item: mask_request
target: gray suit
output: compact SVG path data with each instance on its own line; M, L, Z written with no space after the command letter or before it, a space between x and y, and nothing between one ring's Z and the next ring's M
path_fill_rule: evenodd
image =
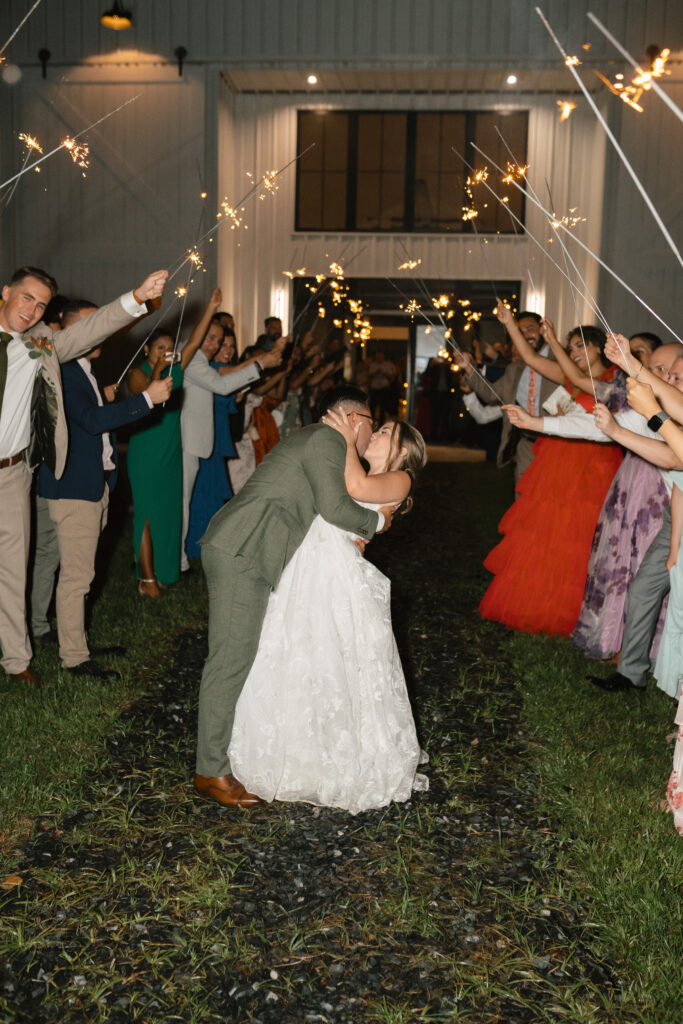
M235 707L256 654L270 591L277 586L281 573L304 538L317 513L334 525L368 539L373 536L380 520L376 512L363 508L349 497L344 482L346 446L340 434L319 423L294 432L269 453L239 493L213 517L202 540L202 561L207 577L209 596L209 655L203 672L199 702L197 773L206 777L219 777L230 773L227 751L232 731Z
M528 431L518 431L512 427L508 417L504 415L501 438L497 458L497 464L500 469L514 459L515 465L515 484L533 460L532 447L539 435ZM492 401L492 389L503 404L517 404L517 392L522 374L526 365L521 359L509 365L500 379L493 383L485 384L477 374L472 374L467 381L473 392L486 404ZM530 370L537 378L536 388L540 388L540 407L559 385Z
M199 467L199 458L209 459L213 450L215 433L213 394L230 395L261 380L261 373L255 364L251 363L229 374L221 374L212 367L201 348L196 352L185 371L183 386L183 398L181 412L181 427L183 462L183 491L181 557L181 569L186 570L189 565L185 549L188 530L190 505Z

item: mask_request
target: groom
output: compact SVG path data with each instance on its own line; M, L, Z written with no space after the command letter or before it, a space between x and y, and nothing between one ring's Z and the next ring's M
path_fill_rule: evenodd
M198 748L194 791L227 806L252 807L262 802L231 775L227 752L232 731L236 704L255 657L270 592L277 587L281 573L304 538L317 513L327 521L366 540L390 527L392 509L383 507L379 513L359 506L347 493L344 480L346 443L340 433L322 424L313 424L291 434L266 457L241 491L213 517L202 540L202 563L207 577L209 597L209 655L204 668L199 697ZM356 448L362 456L372 435L372 418L365 394L355 387L343 386L328 393L327 408L338 407L346 411L351 426L358 429Z

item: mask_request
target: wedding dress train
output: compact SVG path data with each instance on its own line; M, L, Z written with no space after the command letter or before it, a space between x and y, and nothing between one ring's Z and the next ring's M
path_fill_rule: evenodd
M353 813L408 799L414 789L427 790L428 778L415 772L421 756L400 659L391 626L390 581L358 552L351 536L318 516L282 575L277 590L271 594L263 626L258 653L239 699L229 751L232 772L247 790L269 801L276 799L343 808Z

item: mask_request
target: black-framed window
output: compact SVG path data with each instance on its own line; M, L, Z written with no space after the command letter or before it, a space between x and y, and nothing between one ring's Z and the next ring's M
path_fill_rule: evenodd
M521 165L526 163L528 112L499 113L487 111L449 112L415 111L334 111L298 111L298 151L303 153L297 164L296 231L418 232L465 233L475 230L470 220L463 220L463 209L472 205L465 186L470 172L458 153L477 170L487 163L474 148L475 143L505 170L510 159L505 142ZM505 208L481 185L475 187L476 229L482 233L515 233L515 226ZM513 186L502 182L501 175L490 166L488 183L520 220L524 219L524 195Z

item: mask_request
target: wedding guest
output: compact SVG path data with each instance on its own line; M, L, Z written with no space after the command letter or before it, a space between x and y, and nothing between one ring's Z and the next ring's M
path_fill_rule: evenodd
M592 545L582 608L576 628L572 635L572 643L592 658L611 659L621 650L629 587L650 545L663 526L665 511L669 504L670 482L658 467L631 451L627 451L609 490L599 517ZM630 338L630 350L647 366L652 362L652 370L661 379L666 380L672 365L683 352L683 347L677 344L663 346L657 336L640 334ZM618 371L610 404L611 412L622 411L628 407L624 372ZM650 656L655 657L664 617L661 613ZM656 348L657 359L651 359Z
M164 401L170 396L171 380L152 381L143 393L114 404L104 402L90 364L102 354L100 345L78 359L67 363L62 368L64 406L69 433L68 453L62 476L58 479L44 462L39 469L37 483L37 503L46 506L50 523L49 538L54 533L57 542L55 554L43 535L45 515L37 510L36 549L31 592L32 621L47 625L47 612L54 586L55 571L59 570L56 598L57 631L61 664L72 674L104 679L120 674L104 667L90 656L124 652L122 648L90 649L85 628L85 601L95 574L95 558L100 536L106 524L110 493L116 484L117 456L114 429L147 417L154 405ZM84 300L77 300L64 305L62 320L65 328L96 312L97 306Z
M236 453L231 433L231 420L237 412L237 394L224 395L213 394L214 414L214 442L212 452L208 459L201 458L190 505L189 526L186 544L188 559L199 558L201 553L199 541L212 517L233 495L229 480L226 459L235 457ZM216 371L224 366L234 365L235 351L235 337L232 331L225 330L223 342L209 365Z
M56 332L40 321L49 302L59 290L53 277L37 267L20 267L2 289L3 304L0 310L0 451L0 487L3 495L0 504L0 643L3 655L0 662L6 673L16 680L40 686L39 678L29 667L32 654L26 619L26 583L30 530L30 491L33 468L44 460L58 480L62 475L67 455L67 428L63 405L60 363L78 357L146 312L145 301L161 296L168 275L166 271L153 272L134 291L122 296L66 329Z
M255 347L260 350L266 352L272 351L275 344L283 335L282 323L279 317L270 316L264 319L264 325L265 331L257 338Z
M666 566L670 539L670 511L665 507L662 528L651 544L629 589L619 671L605 677L589 676L589 681L602 689L612 692L646 686L651 644L662 601L668 590L669 582ZM658 440L658 435L650 429L644 416L632 408L612 415L602 402L595 405L594 420L582 410L564 415L533 419L518 408L508 408L508 415L527 429L541 430L562 437L616 442L663 468L682 468L683 464L672 451ZM624 355L629 342L617 334L618 344L608 340L605 351L608 358L623 368L631 364L634 373L643 372L641 364ZM649 377L663 387L669 387L650 372ZM670 492L671 482L669 474L662 474ZM680 413L683 417L683 400ZM669 392L678 394L670 387ZM628 380L627 389L632 386Z
M542 375L521 360L510 363L499 380L482 380L473 363L465 359L461 364L469 386L483 403L489 404L495 399L504 404L516 403L533 415L540 415L544 401L548 399L557 386L551 379ZM509 420L505 416L497 458L497 465L501 468L514 460L515 486L533 460L532 448L538 438L533 434L514 430ZM522 335L536 351L543 354L546 344L541 333L541 317L535 312L523 311L516 314L515 321Z
M189 563L185 547L189 524L190 503L199 466L199 458L210 458L214 443L213 394L233 394L261 380L263 369L276 364L280 357L277 353L256 351L238 366L225 365L219 371L208 365L223 341L224 329L213 317L222 300L221 290L216 288L196 329L201 340L188 359L184 382L185 393L182 404L181 421L182 453L182 515L181 570L188 571Z
M480 615L524 632L569 636L576 626L584 591L589 553L600 509L622 457L618 447L542 437L534 443L533 461L517 484L518 498L498 525L503 538L483 563L494 576L479 607ZM607 381L615 374L604 355L605 334L596 327L575 328L568 334L567 372L583 384L583 378ZM499 303L498 314L523 358L532 360L537 373L543 371L555 382L565 374L559 363L538 355L522 335L509 309ZM594 397L568 385L559 390L563 401L572 402L592 412ZM514 419L515 425L526 426L529 415Z

